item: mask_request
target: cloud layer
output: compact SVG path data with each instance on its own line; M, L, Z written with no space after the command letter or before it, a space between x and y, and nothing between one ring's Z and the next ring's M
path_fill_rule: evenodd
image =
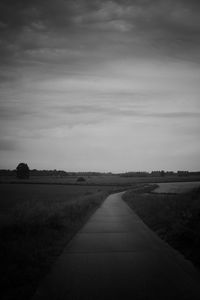
M199 99L200 89L199 85L200 75L200 25L199 20L200 2L195 0L154 0L116 1L84 0L46 0L42 1L36 0L1 0L0 5L0 88L1 143L2 162L0 166L14 168L18 161L25 160L34 167L43 168L56 168L76 170L101 170L114 171L156 169L199 169L199 124L200 108Z

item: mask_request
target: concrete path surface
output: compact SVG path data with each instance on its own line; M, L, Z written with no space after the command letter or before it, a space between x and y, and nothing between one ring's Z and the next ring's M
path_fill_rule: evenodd
M36 300L52 300L85 299L89 300L104 299L163 300L195 300L200 299L200 276L198 271L176 251L169 246L157 237L127 205L121 198L121 193L109 195L100 208L96 211L85 225L71 241L53 267L51 272L38 289L33 299Z

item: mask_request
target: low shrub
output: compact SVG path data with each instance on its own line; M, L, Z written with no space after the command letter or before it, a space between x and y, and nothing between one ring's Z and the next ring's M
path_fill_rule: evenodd
M77 180L77 182L85 182L87 180L83 177L78 177Z

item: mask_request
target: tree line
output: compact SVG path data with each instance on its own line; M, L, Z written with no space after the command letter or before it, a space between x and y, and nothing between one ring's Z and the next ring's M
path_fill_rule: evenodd
M68 172L61 170L44 170L30 169L27 163L22 162L18 164L15 170L11 170L1 169L0 172L0 176L15 176L18 178L23 179L27 179L31 176L54 176L58 177L71 176L89 176L114 175L118 175L124 177L146 177L153 176L157 177L172 176L183 176L196 175L200 175L200 172L178 171L177 172L171 171L164 171L164 170L148 172L129 172L114 174L110 172L106 173L96 172Z

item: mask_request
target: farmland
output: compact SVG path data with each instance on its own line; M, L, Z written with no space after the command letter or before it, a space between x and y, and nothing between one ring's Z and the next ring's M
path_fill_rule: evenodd
M118 174L114 174L106 175L102 174L98 175L89 176L87 175L83 176L85 180L81 185L114 185L118 185L129 186L136 183L150 183L183 182L200 181L200 175L179 176L175 175L167 176L161 177L163 176L157 176L131 177L125 177ZM70 175L68 176L30 176L30 179L22 180L18 179L14 176L0 176L0 183L17 183L37 184L70 185L78 184L77 180L79 176L77 175Z
M62 251L66 244L74 234L83 224L95 209L99 206L109 193L118 189L114 187L77 186L28 184L0 184L1 197L0 206L0 240L1 244L0 253L2 263L1 268L2 286L1 293L2 299L29 299L34 292L39 282L45 275L56 258Z
M200 184L196 185L196 187L191 183L183 184L182 189L180 184L167 184L162 183L159 188L157 185L149 185L149 189L148 187L135 190L130 190L124 194L123 198L127 203L145 223L163 239L173 247L182 253L186 258L190 260L199 268L200 268L200 211ZM175 186L177 192L175 194ZM157 190L161 193L155 191Z
M200 181L196 181L198 182L179 182L163 183L159 183L158 186L154 191L155 193L159 193L176 194L183 194L189 192L194 189L199 187L200 185Z
M0 209L0 239L1 245L0 252L2 264L1 269L2 284L3 288L1 289L2 299L30 299L40 281L48 272L52 264L60 254L73 235L77 232L90 216L101 204L108 194L122 190L129 190L125 196L125 200L147 224L168 242L178 249L184 247L180 245L183 233L190 237L191 229L194 236L198 238L197 221L199 206L198 202L199 192L181 195L163 194L149 193L149 187L146 182L154 182L171 181L172 177L166 178L157 177L145 178L122 177L118 175L103 175L101 176L84 176L85 181L77 182L78 176L56 177L52 176L33 176L28 180L18 180L13 177L1 178L0 190L1 194ZM192 252L187 249L187 256L198 264L199 255L193 249L200 249L194 243ZM175 187L175 183L158 184L166 192ZM186 181L186 177L176 177L172 179L176 182L176 187L180 187L179 180ZM182 186L189 186L185 181ZM154 189L158 185L154 185L150 190ZM189 226L189 229L185 230L185 226ZM195 177L194 181L200 179Z

